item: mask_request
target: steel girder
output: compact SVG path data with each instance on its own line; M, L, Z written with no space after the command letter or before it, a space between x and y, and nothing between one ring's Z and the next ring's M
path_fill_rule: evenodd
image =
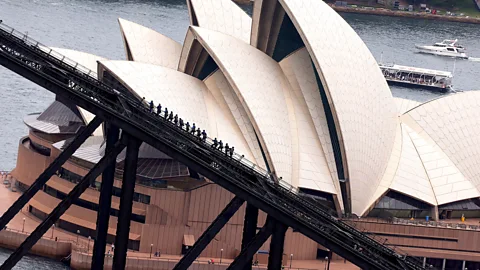
M106 247L106 239L107 241L111 204L112 199L111 199L113 188L116 162L115 160L107 166L102 175L102 179L100 191L99 204L99 209L97 213L96 236L94 244L91 269L95 270L99 270L103 269ZM105 152L110 151L118 140L119 138L119 129L107 122L105 126L106 134L106 147Z
M194 261L208 245L233 216L238 210L244 202L244 200L238 197L234 197L229 203L205 231L200 238L196 241L194 245L182 258L176 265L172 270L187 270Z
M113 261L113 269L120 270L125 269L128 245L131 218L135 185L139 149L141 142L135 138L129 135L126 136L127 142L127 148L125 160L125 164L122 184L120 205L117 228L116 233L114 254Z
M11 220L28 202L46 183L61 167L73 154L85 141L95 130L102 122L101 118L95 117L81 132L76 135L74 139L60 154L48 167L34 182L14 203L2 216L0 219L0 228L4 228Z
M66 211L80 196L103 171L111 161L115 159L125 146L122 142L117 142L114 148L103 157L82 179L45 219L8 258L0 267L0 270L8 270L13 268L16 264L33 246L46 232Z

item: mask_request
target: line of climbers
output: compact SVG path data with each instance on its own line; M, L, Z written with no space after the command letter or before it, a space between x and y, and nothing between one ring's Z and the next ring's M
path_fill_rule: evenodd
M202 131L199 127L196 126L194 122L191 126L189 122L184 123L183 119L179 118L177 114L174 115L172 110L170 113L166 107L163 112L163 117L174 124L187 132L197 136L202 142L206 143L207 138L207 134L205 130ZM216 137L214 138L211 147L219 150L225 153L228 157L233 157L234 151L234 147L229 145L228 143L224 144L221 139L219 142ZM154 101L150 101L149 106L150 112L160 116L162 111L162 107L159 103L155 109ZM145 100L145 98L142 99Z
M184 123L183 119L179 118L177 114L174 115L173 111L169 111L168 108L164 108L163 113L163 118L168 121L172 123L176 126L189 133L195 136L204 143L207 143L207 134L205 130L202 130L196 126L194 122L191 126L189 122ZM234 146L230 147L227 142L225 146L221 139L218 141L216 137L212 141L211 147L219 150L226 155L233 158L234 150ZM155 109L154 101L150 101L149 105L149 109L150 113L154 114L161 117L162 111L162 105L158 104ZM354 249L360 253L364 253L366 251L362 248L360 243L354 244ZM283 177L279 177L277 183L281 181ZM213 260L209 260L209 264L214 264ZM244 158L243 154L241 158ZM145 98L142 99L145 101ZM337 220L336 218L333 219Z

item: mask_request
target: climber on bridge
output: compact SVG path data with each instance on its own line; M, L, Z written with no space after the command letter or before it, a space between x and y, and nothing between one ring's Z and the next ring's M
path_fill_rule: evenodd
M178 125L178 116L179 115L175 114L174 119L174 124L177 125Z
M230 148L228 144L228 143L226 143L225 148L225 153L227 156L230 150Z
M219 142L218 150L219 149L221 152L223 149L223 143L221 139Z
M194 134L196 130L196 128L195 123L193 123L191 131L191 134Z

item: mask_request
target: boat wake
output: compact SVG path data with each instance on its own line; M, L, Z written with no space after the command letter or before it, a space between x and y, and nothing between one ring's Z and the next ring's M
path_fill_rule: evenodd
M480 58L470 57L468 59L469 61L480 62Z

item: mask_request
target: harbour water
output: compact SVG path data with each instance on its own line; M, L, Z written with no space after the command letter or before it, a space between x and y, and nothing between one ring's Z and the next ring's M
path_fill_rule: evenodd
M0 19L12 26L49 46L66 48L84 51L111 59L125 59L125 54L117 21L119 17L147 26L182 43L189 23L185 0L123 0L117 1L99 0L2 0L0 4ZM438 21L418 20L404 18L354 14L342 14L363 39L378 61L388 62L426 68L453 71L455 65L454 89L463 91L480 90L480 29L477 25ZM30 113L39 112L46 108L54 99L52 94L0 66L0 170L15 168L17 148L19 139L28 133L23 121L23 117ZM429 44L449 38L458 38L467 48L467 53L475 59L467 60L456 60L449 58L418 54L414 52L414 44ZM442 94L424 90L392 87L392 95L424 102ZM48 269L63 269L54 262ZM0 261L7 255L4 250L0 250ZM246 12L251 13L251 6L245 6ZM37 263L39 259L35 259L35 269L40 269ZM32 269L25 260L26 265L24 269Z
M65 270L70 268L60 262L55 261L51 259L44 258L37 256L28 255L23 257L21 261L12 269L17 270L34 270L32 269L39 270ZM11 252L11 251L6 249L0 248L0 263L6 260Z

